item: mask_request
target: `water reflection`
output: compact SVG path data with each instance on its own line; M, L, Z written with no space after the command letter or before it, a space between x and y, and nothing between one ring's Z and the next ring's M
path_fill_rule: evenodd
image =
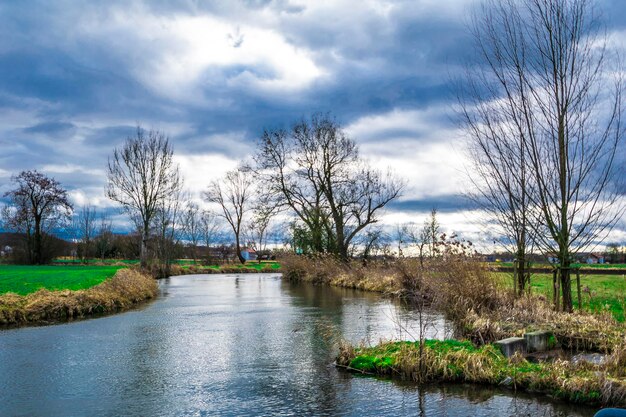
M336 351L336 341L343 337L352 342L375 343L382 339L419 337L419 327L416 313L402 305L377 295L342 289L290 283L280 280L278 276L246 274L242 275L206 275L175 277L161 283L162 297L138 311L98 319L57 326L0 331L0 415L89 416L93 415L164 416L193 415L451 415L593 415L592 410L551 402L545 397L513 396L511 392L470 386L449 385L418 388L414 385L353 375L336 369L332 364ZM449 326L440 315L428 312L427 336L444 338Z

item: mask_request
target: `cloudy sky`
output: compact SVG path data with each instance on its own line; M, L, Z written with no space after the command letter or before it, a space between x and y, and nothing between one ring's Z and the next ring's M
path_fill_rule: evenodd
M104 197L105 163L113 148L120 145L138 124L166 132L172 140L189 189L198 196L212 178L218 177L254 152L254 142L263 128L285 126L310 113L331 111L361 147L362 154L381 167L390 166L409 183L403 197L388 210L384 220L387 225L408 221L421 222L430 207L439 208L443 225L477 241L479 228L473 211L459 195L465 186L463 139L455 124L451 109L453 100L448 81L455 75L470 52L466 18L477 2L472 0L358 1L289 0L209 1L56 1L0 1L0 193L8 190L10 175L25 169L37 169L58 179L71 191L73 202L111 208L115 205ZM626 24L626 1L604 0L599 3L618 47Z

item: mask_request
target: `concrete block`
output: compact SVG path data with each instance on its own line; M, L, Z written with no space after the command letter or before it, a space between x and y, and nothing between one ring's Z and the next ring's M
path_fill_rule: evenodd
M517 351L524 355L527 351L526 341L525 338L519 337L513 337L505 339L495 342L495 343L500 349L503 354L506 358L513 356Z
M533 332L527 333L523 336L526 341L528 352L543 352L551 349L555 347L554 344L555 340L552 332L548 331L537 331Z

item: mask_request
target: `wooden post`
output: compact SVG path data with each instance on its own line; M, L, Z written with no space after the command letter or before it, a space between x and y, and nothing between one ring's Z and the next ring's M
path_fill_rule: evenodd
M557 277L557 270L556 267L553 271L553 280L552 284L553 294L553 305L557 306L557 291L556 287Z
M581 297L581 290L580 273L580 269L578 268L577 267L576 272L577 289L578 301L578 308L580 312L582 310Z
M513 285L514 293L517 297L517 289L518 261L517 259L514 259L513 264Z

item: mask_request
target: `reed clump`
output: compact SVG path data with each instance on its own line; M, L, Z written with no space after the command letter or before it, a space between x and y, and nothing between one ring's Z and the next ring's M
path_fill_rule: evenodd
M294 281L302 281L317 284L321 284L399 295L402 290L399 271L382 262L371 262L365 263L357 261L349 262L343 262L331 255L319 255L309 256L285 255L281 260L281 269L285 278Z
M581 311L570 313L555 311L552 305L543 296L527 294L518 297L511 290L504 288L485 263L479 261L469 248L461 242L442 240L437 256L423 259L403 258L390 262L342 262L331 256L286 256L281 262L284 275L287 279L380 292L404 298L408 302L421 307L429 306L442 312L455 323L458 336L481 345L512 336L522 336L525 332L537 330L553 331L559 346L567 349L612 352L621 343L626 326L618 322L609 314L597 314Z
M68 290L58 291L51 291L43 289L25 296L10 293L0 296L0 325L45 324L82 318L94 315L107 314L128 309L145 300L155 297L158 292L158 285L153 278L136 270L130 269L121 269L111 278L94 287L84 290L72 291Z
M359 372L391 376L420 383L431 382L464 382L505 386L514 389L545 393L575 403L597 404L621 406L626 405L626 382L621 377L617 366L610 361L597 365L590 364L584 361L576 364L568 361L558 360L551 362L532 363L518 355L507 360L494 345L489 344L478 347L468 341L445 340L447 341L425 340L421 350L419 342L387 342L374 347L352 347L341 346L337 364Z

